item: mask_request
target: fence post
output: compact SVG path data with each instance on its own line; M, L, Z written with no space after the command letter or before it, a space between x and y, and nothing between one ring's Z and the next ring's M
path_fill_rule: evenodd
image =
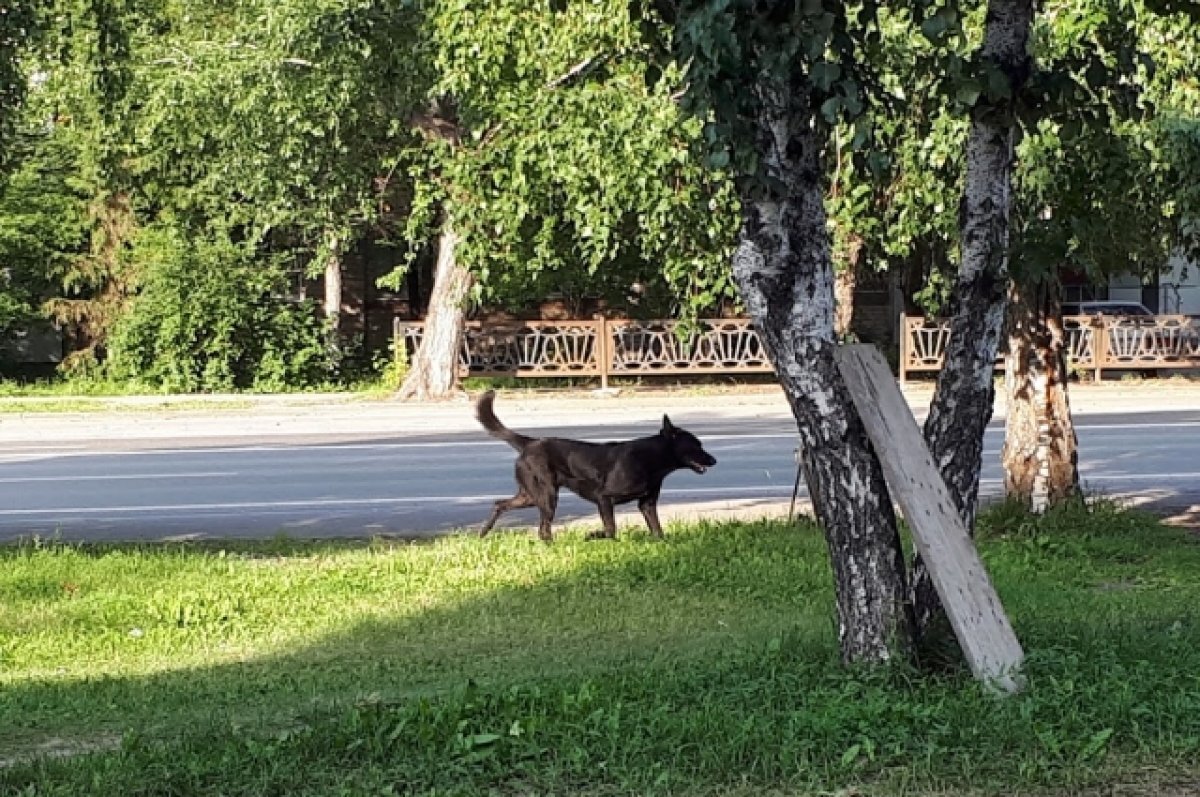
M1092 322L1094 326L1093 341L1093 355L1094 379L1097 384L1101 383L1103 366L1107 357L1108 347L1108 338L1107 327L1102 316L1094 316Z
M601 390L607 391L610 366L610 332L608 320L604 315L598 314L594 317L596 324L596 342L594 348L594 355L597 360L597 365L601 381Z
M405 333L406 323L398 316L393 316L393 358L396 359L403 357L407 360L407 349L402 347L406 347Z
M903 388L906 383L906 366L908 358L908 351L909 343L907 331L907 316L902 311L899 315L899 352L898 375L899 384Z

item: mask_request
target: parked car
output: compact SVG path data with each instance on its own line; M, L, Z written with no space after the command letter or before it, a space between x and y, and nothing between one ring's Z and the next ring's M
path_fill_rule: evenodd
M1140 302L1122 301L1094 300L1075 303L1064 303L1062 307L1063 315L1112 316L1152 317L1156 315Z

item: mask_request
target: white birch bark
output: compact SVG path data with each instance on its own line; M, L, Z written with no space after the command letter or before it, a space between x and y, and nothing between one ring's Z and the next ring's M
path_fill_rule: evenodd
M879 464L834 361L834 278L819 167L820 136L807 103L808 85L786 86L761 78L757 86L758 112L756 146L774 186L742 185L743 224L732 267L743 298L768 351L797 422L809 490L829 546L834 573L840 646L845 662L882 662L910 654L911 623L906 601L904 565L894 512Z
M1010 99L988 101L985 96L973 110L966 155L966 182L960 210L961 261L954 294L955 308L945 359L924 429L926 440L968 528L973 530L982 457L984 431L992 415L995 395L994 370L1003 326L1008 277L1008 242L1016 121ZM1031 65L1028 44L1033 14L1033 0L989 0L982 53L983 59L1007 77L1012 96L1026 83ZM914 561L912 582L918 629L925 629L942 610L928 574L919 558Z
M342 317L343 295L342 260L339 238L331 234L327 240L327 252L324 273L324 286L323 309L327 324L327 346L336 360L340 360L342 352Z

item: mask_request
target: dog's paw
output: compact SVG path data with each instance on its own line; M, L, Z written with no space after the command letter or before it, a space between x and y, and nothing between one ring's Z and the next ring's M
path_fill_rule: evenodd
M616 539L615 535L611 535L601 530L602 531L595 531L590 533L585 536L585 540L601 540L603 539L612 540Z

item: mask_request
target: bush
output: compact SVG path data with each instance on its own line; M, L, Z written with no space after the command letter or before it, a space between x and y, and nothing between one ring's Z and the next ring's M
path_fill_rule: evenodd
M140 277L139 294L115 325L109 341L108 371L114 379L139 379L168 391L278 390L312 386L327 381L334 366L326 346L322 323L310 301L295 302L285 298L286 276L275 262L263 260L252 248L219 235L209 238L189 237L174 229L152 228L139 233L130 256Z

